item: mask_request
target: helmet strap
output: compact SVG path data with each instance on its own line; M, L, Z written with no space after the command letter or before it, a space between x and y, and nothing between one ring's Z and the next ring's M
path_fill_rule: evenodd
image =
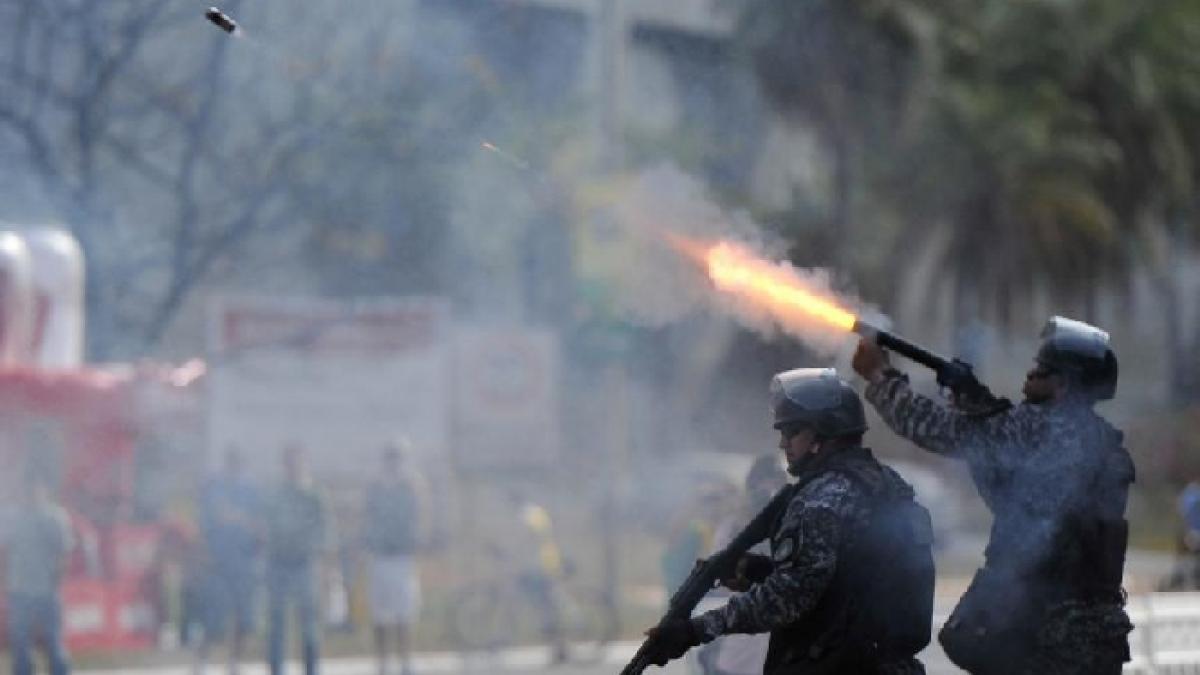
M820 446L820 451L824 451L827 449L833 451L841 450L847 448L857 447L861 445L861 435L853 436L821 437L816 440Z

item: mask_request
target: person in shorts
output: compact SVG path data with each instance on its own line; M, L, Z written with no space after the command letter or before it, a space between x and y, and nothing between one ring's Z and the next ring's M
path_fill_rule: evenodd
M389 637L394 636L397 655L404 675L412 674L410 646L411 629L417 618L421 602L420 586L416 555L427 532L428 494L424 478L413 465L411 445L405 439L389 443L383 450L380 472L367 490L364 517L364 547L367 553L367 567L369 590L369 609L374 632L379 675L387 675Z

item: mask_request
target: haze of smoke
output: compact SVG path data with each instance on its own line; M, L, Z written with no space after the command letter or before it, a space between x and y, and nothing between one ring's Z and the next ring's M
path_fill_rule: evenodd
M664 236L671 233L708 244L724 239L757 258L782 261L772 264L774 272L812 292L879 324L889 323L881 313L852 294L835 291L830 270L798 268L785 260L785 243L752 220L747 213L726 211L708 195L702 182L673 166L661 165L632 176L612 208L612 214L621 231L620 236L629 239L632 258L623 269L622 277L614 280L619 292L616 303L630 321L655 326L680 320L689 313L704 310L720 312L746 328L770 339L781 333L799 340L821 356L833 356L852 340L846 332L823 325L819 321L781 320L778 316L750 300L718 291L695 261L690 260L668 244Z

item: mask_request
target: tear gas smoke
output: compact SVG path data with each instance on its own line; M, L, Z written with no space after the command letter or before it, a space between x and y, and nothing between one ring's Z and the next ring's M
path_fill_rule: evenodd
M705 249L703 261L708 275L717 289L724 294L723 308L749 325L772 323L791 336L822 352L836 351L856 325L857 317L846 306L850 304L834 295L830 276L823 270L802 270L787 262L773 262L756 254L750 247L733 241L720 241Z
M213 6L207 9L204 15L207 20L230 35L238 37L244 37L244 31L234 19L217 7ZM525 172L534 173L535 169L529 162L487 141L483 141L479 144L480 148L489 152L498 157L511 166ZM318 86L324 91L332 96L341 96L336 92L334 92L326 86ZM268 52L267 56L278 63L282 59L276 54ZM309 86L312 86L312 82L308 82Z
M857 313L877 325L889 323L881 314L852 295L836 291L829 270L799 268L783 260L785 245L743 213L725 211L706 194L701 182L672 167L660 167L642 173L629 180L610 210L624 237L631 239L630 258L622 267L622 277L614 281L623 291L617 300L630 319L656 325L676 320L702 307L728 315L743 326L768 337L782 331L822 355L831 356L848 343ZM795 304L800 295L807 297L808 307Z

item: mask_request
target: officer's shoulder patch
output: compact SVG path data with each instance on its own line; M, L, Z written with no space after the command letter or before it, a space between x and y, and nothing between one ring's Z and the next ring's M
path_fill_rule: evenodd
M842 506L849 500L853 499L859 490L853 480L839 472L830 472L810 482L798 496L789 507L789 512L798 514L821 509L831 509L835 511L840 511Z
M789 536L781 539L775 547L772 554L773 560L777 563L781 563L790 559L795 552L797 547L794 537Z

